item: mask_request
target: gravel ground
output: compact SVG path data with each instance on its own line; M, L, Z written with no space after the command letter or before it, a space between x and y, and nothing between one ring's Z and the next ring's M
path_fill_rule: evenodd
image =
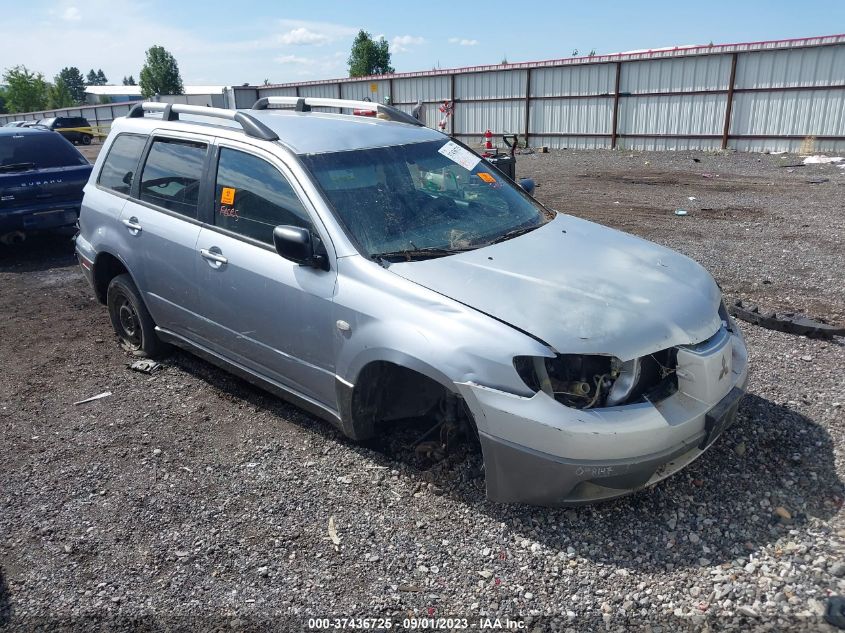
M435 464L405 448L416 435L410 426L364 446L348 441L327 424L189 355L176 352L154 376L132 372L113 339L105 309L95 302L73 262L67 237L52 235L0 255L0 628L142 628L151 626L198 629L297 628L309 616L464 617L477 626L479 617L523 618L528 630L622 630L651 623L667 631L687 629L834 630L819 619L828 596L845 592L845 527L842 517L845 434L844 342L811 340L743 325L751 356L750 392L740 408L739 421L705 455L680 474L623 500L567 510L497 505L485 501L478 454L461 452ZM796 310L841 321L845 315L842 170L832 167L781 168L796 157L595 151L521 156L518 169L542 183L537 196L552 207L618 227L679 249L709 267L729 296L751 299L766 307ZM109 390L109 398L75 407L72 402ZM340 542L336 546L327 533L332 516ZM672 214L678 206L690 210L685 218Z

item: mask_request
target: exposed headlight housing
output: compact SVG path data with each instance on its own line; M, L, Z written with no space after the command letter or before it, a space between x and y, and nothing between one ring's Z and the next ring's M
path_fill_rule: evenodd
M615 406L648 400L654 402L664 399L677 390L676 363L676 352L674 347L642 357L624 362L613 356L560 354L553 358L546 358L522 356L514 358L514 367L526 385L535 393L542 390L566 406L581 409Z

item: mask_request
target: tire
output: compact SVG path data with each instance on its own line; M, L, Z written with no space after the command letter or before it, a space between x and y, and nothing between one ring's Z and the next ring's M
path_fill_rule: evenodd
M92 140L92 136L86 134L82 136L81 141L83 145L90 145Z
M111 321L121 347L135 357L159 358L167 353L169 346L160 340L155 331L155 324L144 303L137 288L129 274L121 274L112 279L107 288L107 305Z

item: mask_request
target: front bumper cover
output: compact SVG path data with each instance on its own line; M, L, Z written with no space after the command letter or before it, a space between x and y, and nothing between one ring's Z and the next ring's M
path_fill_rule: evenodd
M634 458L610 460L572 460L547 454L481 433L480 437L484 459L488 497L492 500L503 502L521 502L540 505L574 505L610 499L628 494L657 482L679 471L700 456L720 434L734 423L738 404L745 391L736 386L725 398L726 410L716 433L709 437L706 430L702 430L676 446L659 452Z
M679 391L662 402L637 404L592 411L568 409L541 392L530 399L469 383L458 385L475 417L483 451L488 499L501 502L521 502L542 505L566 505L592 502L622 496L666 478L695 460L735 421L737 408L747 386L747 353L741 336L723 329L709 340L685 350L678 358L685 377L679 376ZM725 359L730 359L728 380L724 380Z

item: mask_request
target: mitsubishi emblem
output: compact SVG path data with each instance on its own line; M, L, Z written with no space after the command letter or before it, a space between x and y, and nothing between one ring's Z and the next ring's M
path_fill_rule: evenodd
M722 359L722 366L718 378L720 380L729 374L729 368L726 359L726 358L723 354Z

